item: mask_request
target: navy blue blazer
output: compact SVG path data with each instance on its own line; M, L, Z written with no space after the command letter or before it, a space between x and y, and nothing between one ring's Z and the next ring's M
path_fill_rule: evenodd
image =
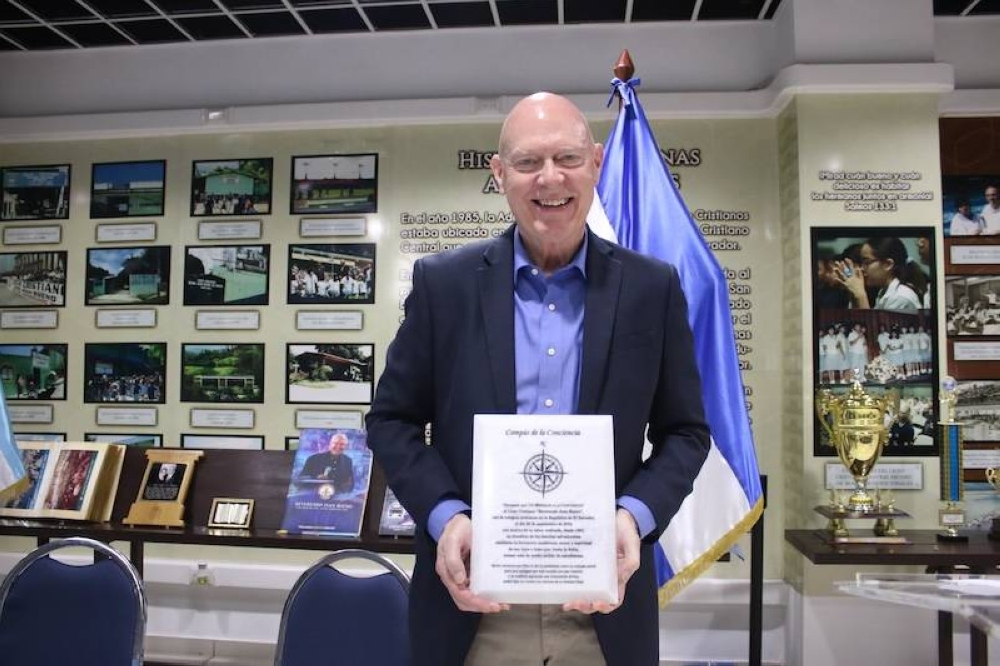
M471 499L473 416L478 413L516 413L514 345L513 226L500 237L420 259L414 264L411 293L406 302L406 317L388 351L386 364L367 420L368 442L397 496L416 521L416 559L410 595L410 633L416 666L461 666L472 643L481 615L458 610L435 571L436 544L425 532L429 513L443 498ZM658 609L652 546L688 493L708 453L709 440L685 299L674 267L601 240L588 230L587 279L578 414L611 414L614 418L616 495L629 494L645 502L656 518L656 529L643 540L640 568L629 582L622 605L611 614L593 616L596 632L609 666L658 665ZM642 452L647 426L653 454L643 463ZM432 424L432 445L425 445L425 423Z

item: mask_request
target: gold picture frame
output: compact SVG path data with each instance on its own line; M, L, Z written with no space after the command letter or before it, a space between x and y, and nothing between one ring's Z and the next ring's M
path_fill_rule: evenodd
M208 527L213 528L240 529L250 529L255 499L243 498L218 497L213 499L207 523Z

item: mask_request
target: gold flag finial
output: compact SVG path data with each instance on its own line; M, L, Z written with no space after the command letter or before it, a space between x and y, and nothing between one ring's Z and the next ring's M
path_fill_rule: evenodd
M622 52L618 60L613 69L614 76L623 81L626 81L632 77L635 71L635 66L627 49L622 51Z

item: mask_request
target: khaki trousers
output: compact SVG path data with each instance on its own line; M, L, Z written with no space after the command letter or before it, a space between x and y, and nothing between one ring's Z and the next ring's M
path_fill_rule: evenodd
M483 615L477 634L464 666L606 666L596 635L591 617L574 611L564 612L559 605L513 605L509 611Z

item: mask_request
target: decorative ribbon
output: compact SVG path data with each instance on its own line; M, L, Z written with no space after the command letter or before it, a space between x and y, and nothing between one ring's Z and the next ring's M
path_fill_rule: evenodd
M632 104L633 89L641 83L641 79L637 78L632 78L624 81L616 77L611 82L611 92L608 100L605 106L610 106L617 92L621 98L624 106L628 107Z

